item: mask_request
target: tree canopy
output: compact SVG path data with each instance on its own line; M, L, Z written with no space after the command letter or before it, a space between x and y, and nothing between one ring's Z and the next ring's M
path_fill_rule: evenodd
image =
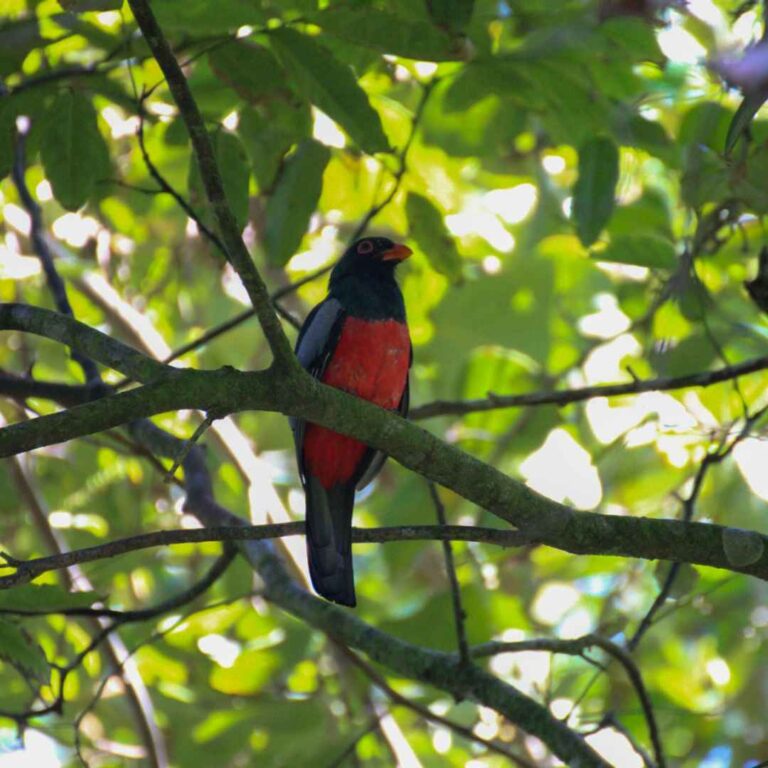
M766 9L756 2L624 0L3 0L0 32L0 424L0 588L0 750L22 748L29 765L274 766L577 766L751 768L767 763L768 533L765 529L768 306L768 125L759 112L768 95ZM382 233L414 249L400 275L414 348L410 422L310 380L290 352L298 326L326 291L327 272L349 243L364 233ZM307 592L303 507L287 416L299 416L363 440L393 457L354 510L357 610L336 607Z

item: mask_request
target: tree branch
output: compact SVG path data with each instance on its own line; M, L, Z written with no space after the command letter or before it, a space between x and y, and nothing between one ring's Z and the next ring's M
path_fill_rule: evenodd
M564 639L542 638L512 642L494 641L475 646L469 650L474 658L481 658L503 653L511 653L527 651L548 651L552 653L583 656L584 651L592 647L598 647L621 664L635 689L645 717L658 768L665 768L666 764L658 726L655 717L652 705L637 665L629 652L608 639L595 634L590 634L574 639Z
M290 368L299 368L280 323L272 308L267 289L252 260L243 241L235 218L227 202L220 173L212 144L203 120L185 77L153 14L148 0L128 0L132 12L160 68L187 127L200 170L203 184L230 262L240 277L253 305L277 365Z
M255 526L225 526L157 531L137 535L56 555L28 560L20 560L0 551L0 570L14 568L14 573L0 577L0 589L6 589L32 580L44 573L145 549L184 543L229 542L263 540L305 534L305 522L267 524ZM527 540L520 532L470 526L447 526L416 525L373 528L353 528L352 539L354 543L378 543L408 541L453 540L470 541L508 547L529 544Z
M22 203L30 217L30 235L34 251L41 263L49 289L59 312L70 317L75 317L68 299L66 287L55 266L53 256L44 235L45 229L40 207L28 189L25 178L25 134L19 132L16 139L15 158L12 171L12 177ZM101 378L97 367L89 357L82 354L76 349L72 349L72 358L82 368L86 383L91 389L101 385Z
M448 415L462 415L514 407L549 405L561 406L584 401L598 397L606 397L654 391L665 391L696 387L706 387L719 383L732 380L744 375L768 369L768 356L761 356L744 362L710 371L698 372L675 377L661 377L654 379L636 379L631 382L590 386L554 392L535 392L516 395L498 395L490 392L486 398L457 401L440 400L415 407L410 413L410 418L416 420Z
M541 705L484 671L462 665L450 654L438 653L405 643L372 627L343 609L318 598L301 589L284 568L270 542L250 542L241 544L241 550L264 582L263 596L285 610L346 645L357 648L396 672L438 687L460 698L471 698L498 711L527 731L539 737L553 752L564 760L585 767L608 768L608 764L591 749L579 735L557 720ZM215 502L212 483L201 448L194 445L183 463L187 499L185 509L196 516L204 526L242 526L244 521ZM171 456L178 452L181 441L146 422L137 422L133 430L135 437L156 453Z
M161 191L171 196L188 217L194 221L198 229L219 251L226 259L228 255L225 247L217 235L208 228L201 218L181 194L168 182L155 165L150 156L146 147L144 136L145 113L143 99L145 97L139 97L138 110L139 121L136 136L144 164L149 174L159 186Z
M551 715L543 706L481 669L463 664L452 654L427 650L386 634L365 623L349 612L316 598L295 585L269 547L261 543L251 542L244 547L249 559L264 580L264 596L292 614L350 646L362 650L373 660L406 677L418 679L460 698L467 698L498 711L529 733L538 737L561 759L571 765L609 767L607 763L577 734Z
M45 309L24 304L10 303L0 303L0 330L12 330L28 332L54 340L66 345L84 355L141 382L152 381L175 370L143 355L127 345L65 315Z
M768 407L764 407L755 413L745 418L743 426L735 437L728 443L726 441L730 430L726 430L717 448L707 453L701 461L693 479L691 490L686 498L682 502L682 521L687 522L692 521L695 511L695 507L708 472L714 465L722 463L732 452L736 446L746 438L757 421L765 414ZM627 647L630 652L635 650L645 634L651 627L658 611L663 607L670 595L681 566L681 562L673 562L670 568L660 591L634 633L627 641Z
M541 496L530 488L402 418L358 398L304 376L288 379L272 370L246 373L227 368L214 371L168 369L91 329L75 324L89 332L81 336L104 357L99 361L122 359L124 348L140 360L140 375L146 375L145 364L169 373L163 379L138 388L0 430L0 457L6 456L125 424L136 419L185 408L228 413L246 409L276 411L334 429L387 453L409 469L453 491L518 528L533 543L543 543L576 554L594 554L688 562L722 568L768 580L768 538L756 532L709 524L580 512ZM49 312L57 319L45 333L73 344L80 344L81 334L65 333L71 321ZM723 539L737 537L750 557L731 560L726 552ZM39 309L24 306L22 315L14 314L15 328L22 327L19 318L30 319L33 330L39 327ZM3 326L4 310L14 305L0 305L0 330Z
M470 664L471 662L465 628L466 613L462 606L460 586L456 571L451 544L448 539L443 539L442 546L448 579L450 586L459 657L462 664ZM430 493L436 512L439 526L443 527L447 525L444 506L439 496L438 490L434 483L428 483Z
M87 402L91 399L91 393L85 385L74 385L57 382L43 381L0 371L0 395L12 398L21 401L31 398L39 398L53 401L69 407Z

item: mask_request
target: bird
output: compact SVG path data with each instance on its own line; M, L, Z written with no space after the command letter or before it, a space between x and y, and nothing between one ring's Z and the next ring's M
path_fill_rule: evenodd
M330 273L327 297L309 313L299 332L295 352L301 366L319 381L406 416L409 402L409 372L413 358L403 295L395 278L396 267L413 253L409 247L385 237L365 237L349 246ZM387 456L357 440L312 423L294 419L292 425L299 473L306 500L306 536L309 571L314 590L328 600L349 607L356 605L351 546L352 516L356 491L370 483L384 464Z

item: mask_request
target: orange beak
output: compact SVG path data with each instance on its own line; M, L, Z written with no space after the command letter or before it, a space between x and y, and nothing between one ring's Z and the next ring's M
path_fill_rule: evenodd
M412 250L408 246L401 244L396 244L394 247L384 252L381 257L382 261L395 261L399 262L405 260L412 254Z

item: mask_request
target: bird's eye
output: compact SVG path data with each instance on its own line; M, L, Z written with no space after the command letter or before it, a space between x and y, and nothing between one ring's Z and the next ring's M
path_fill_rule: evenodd
M357 252L362 255L369 254L373 251L373 243L369 240L363 240L357 247Z

